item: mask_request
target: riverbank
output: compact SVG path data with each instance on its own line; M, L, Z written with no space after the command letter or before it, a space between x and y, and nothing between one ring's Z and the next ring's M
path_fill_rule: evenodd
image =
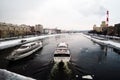
M29 77L28 77L15 73L9 71L4 69L0 69L0 80L37 80Z
M113 41L108 39L99 39L99 36L98 39L96 35L96 38L92 36L84 34L81 34L84 36L88 38L89 39L90 39L95 42L99 44L108 46L114 48L118 49L119 51L120 49L120 43L118 42Z
M16 46L30 42L43 39L46 38L54 36L60 35L62 34L54 34L52 35L45 35L32 37L26 38L24 38L12 40L0 42L0 50L1 50L12 47Z

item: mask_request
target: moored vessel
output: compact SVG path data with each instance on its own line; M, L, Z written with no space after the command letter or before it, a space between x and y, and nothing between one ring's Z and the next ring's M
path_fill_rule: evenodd
M40 41L34 41L36 42L32 42L22 45L17 49L12 52L6 59L9 60L13 61L21 59L30 55L35 52L39 49L43 47L42 42Z

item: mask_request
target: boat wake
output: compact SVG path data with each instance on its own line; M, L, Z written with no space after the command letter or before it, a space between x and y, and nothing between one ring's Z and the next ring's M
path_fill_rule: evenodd
M49 80L71 80L72 72L70 68L68 66L68 62L62 62L62 61L58 63L55 63L51 71Z

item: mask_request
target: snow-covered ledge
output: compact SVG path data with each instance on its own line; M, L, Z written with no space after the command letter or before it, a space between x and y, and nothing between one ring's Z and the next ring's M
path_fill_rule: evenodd
M103 40L97 39L88 35L84 34L80 34L88 38L89 39L90 39L95 42L102 45L107 45L107 46L115 48L120 50L120 43L109 40L105 40L107 39Z
M49 37L60 35L63 35L61 34L54 34L52 35L46 35L33 37L28 38L24 38L20 39L7 41L1 42L0 43L0 50L1 50L12 47L26 43L33 41L38 40ZM21 42L23 40L26 42Z
M29 77L28 77L15 73L9 71L4 69L0 69L0 80L37 80Z

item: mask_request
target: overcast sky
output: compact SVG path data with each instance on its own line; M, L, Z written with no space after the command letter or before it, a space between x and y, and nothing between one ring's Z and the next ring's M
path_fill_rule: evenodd
M109 25L113 25L120 22L120 9L119 11L120 5L120 0L0 0L0 22L3 22L17 24L25 24L30 25L41 24L46 28L56 28L70 30L88 30L93 28L91 27L95 24L97 24L98 27L100 25L101 21L106 20L106 11L109 10L110 16L109 15L110 19Z

